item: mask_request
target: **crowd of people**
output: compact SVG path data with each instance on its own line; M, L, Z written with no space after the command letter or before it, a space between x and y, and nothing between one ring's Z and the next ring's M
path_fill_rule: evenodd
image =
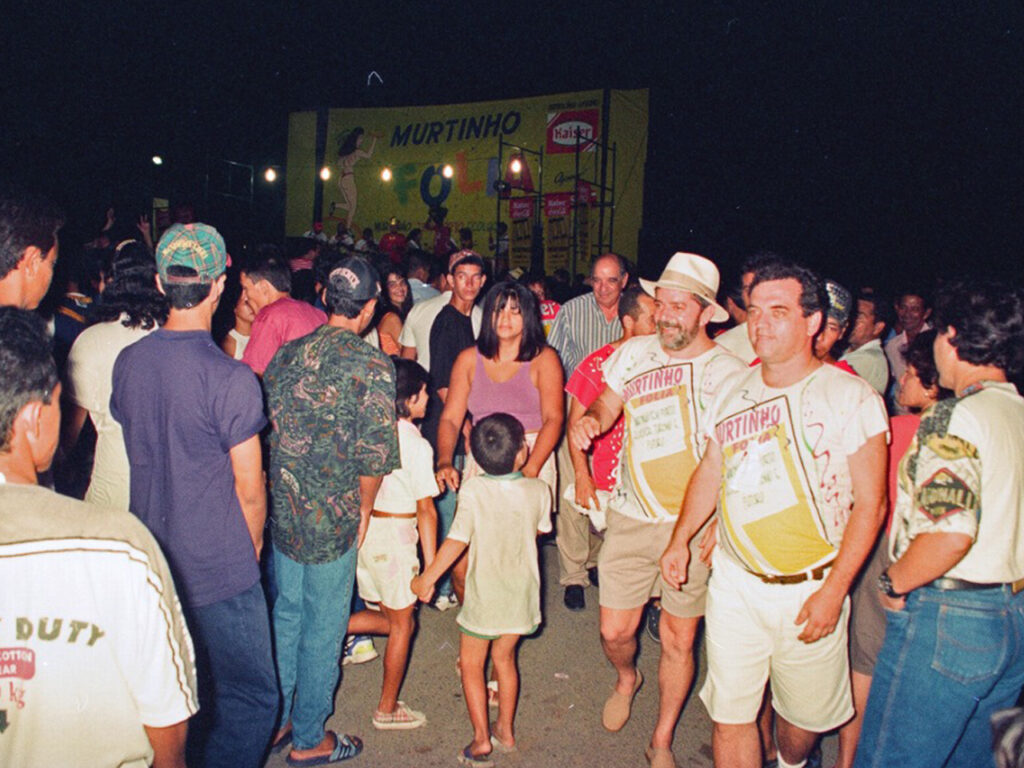
M382 238L330 243L317 231L290 252L268 243L233 260L220 233L184 208L154 244L141 220L134 238L104 238L95 271L57 260L63 215L46 200L7 189L0 196L0 579L0 676L4 681L0 760L5 765L259 766L275 751L294 766L333 764L359 756L362 738L327 729L342 665L377 657L371 636L385 637L380 695L371 723L379 730L419 729L429 716L400 699L421 603L458 610L458 667L473 738L452 754L463 765L487 766L516 748L517 644L542 626L538 536L555 536L563 610L583 611L589 589L598 589L600 644L613 672L600 727L620 732L645 681L636 664L641 631L659 643L656 723L641 751L652 768L673 768L673 734L696 675L698 639L703 625L708 671L699 698L710 714L716 766L820 766L820 736L839 730L837 767L1021 765L1019 697L1024 680L1024 405L1014 382L1024 369L1024 292L973 279L887 294L879 286L850 289L776 253L755 253L728 285L711 259L680 251L666 260L656 280L639 279L628 260L611 252L594 259L585 290L574 295L567 280L522 273L451 239L441 211L429 216L438 245L429 253L393 219Z

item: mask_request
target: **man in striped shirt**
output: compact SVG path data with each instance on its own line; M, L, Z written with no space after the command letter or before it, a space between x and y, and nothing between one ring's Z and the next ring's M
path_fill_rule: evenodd
M622 337L622 326L618 314L619 299L628 282L628 264L623 257L609 252L594 260L590 277L592 292L579 296L563 304L551 327L548 342L559 353L567 381L579 365L592 353ZM600 541L590 532L589 519L570 508L557 516L556 537L559 550L560 584L565 587L564 604L571 610L581 610L586 606L583 591L588 582L588 569L595 567ZM564 438L557 452L559 479L559 503L565 487L575 477L567 442Z

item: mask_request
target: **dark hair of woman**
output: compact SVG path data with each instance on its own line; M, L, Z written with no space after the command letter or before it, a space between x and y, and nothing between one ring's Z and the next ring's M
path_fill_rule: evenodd
M939 390L938 400L944 399L953 395L952 391L939 386L939 376L934 357L933 347L937 334L936 329L929 329L919 333L914 339L901 350L908 366L912 366L922 386L927 390L937 386Z
M122 322L124 327L150 329L165 322L168 315L168 301L156 286L156 266L154 257L145 245L135 240L128 240L118 245L113 256L108 281L101 295L101 300L96 307L94 317L96 322L106 322L117 320L126 315Z
M339 147L338 156L343 157L349 155L357 149L358 138L364 134L364 129L358 126L348 133L344 140Z
M497 358L499 343L495 327L495 320L499 312L511 302L518 307L523 320L523 331L517 361L523 362L533 360L546 345L544 331L536 298L528 288L514 281L504 281L493 286L487 294L482 305L482 322L477 347L481 355L488 359Z
M399 305L394 304L391 300L387 285L389 278L396 275L406 281L406 270L400 265L392 264L381 270L381 290L378 302L378 307L374 324L390 311L396 313L403 323L412 307L413 301L411 288L407 288L405 300Z

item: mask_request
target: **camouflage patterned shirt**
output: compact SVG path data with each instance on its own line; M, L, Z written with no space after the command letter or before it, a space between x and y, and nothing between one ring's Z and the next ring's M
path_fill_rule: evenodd
M394 403L395 377L393 364L385 354L348 330L324 325L308 335L282 346L263 375L272 430L270 441L271 532L274 545L286 556L305 564L322 564L338 559L354 545L359 523L359 476L383 476L400 466Z

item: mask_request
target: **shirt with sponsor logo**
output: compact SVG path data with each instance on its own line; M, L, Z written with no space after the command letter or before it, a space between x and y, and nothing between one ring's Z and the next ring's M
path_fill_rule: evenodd
M1024 577L1024 401L1012 383L985 382L960 398L951 398L937 403L922 415L920 425L900 465L897 496L890 542L892 558L898 559L916 536L927 533L963 533L974 541L968 553L945 575L978 583L1009 582Z
M674 521L678 515L689 479L701 459L705 443L700 425L705 410L713 395L727 380L745 369L743 362L717 344L696 358L685 360L672 358L662 349L657 335L629 339L604 362L603 371L607 386L623 400L624 436L619 468L619 480L609 504L610 509L632 518L656 522Z
M709 407L705 422L723 454L723 474L718 504L719 538L724 552L755 573L774 575L800 573L831 561L838 551L853 503L852 483L847 460L870 438L889 431L883 400L865 381L832 365L822 365L793 385L781 389L765 385L760 366L748 369L719 390Z
M153 762L153 751L143 726L163 728L190 718L198 710L194 652L168 566L155 541L142 523L130 513L82 502L38 486L6 484L0 474L0 604L0 766L121 766L143 768Z

